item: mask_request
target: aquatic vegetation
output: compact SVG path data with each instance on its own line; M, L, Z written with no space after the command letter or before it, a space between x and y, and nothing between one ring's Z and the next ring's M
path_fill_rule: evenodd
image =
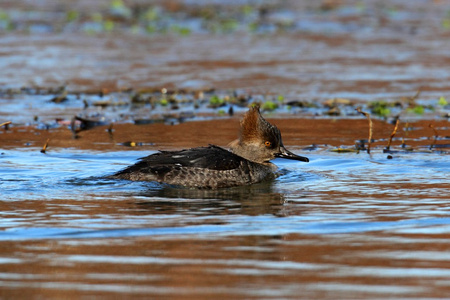
M74 10L69 10L68 12L67 10L66 17L66 21L70 23L70 22L74 22L78 20L80 16L79 12Z
M114 22L111 20L105 20L103 23L103 27L104 31L109 32L113 31L115 26Z
M130 18L132 16L132 12L130 8L127 6L125 4L122 0L112 0L110 3L110 8L109 6L110 14L114 16L126 18Z
M415 105L406 109L406 112L415 114L419 115L423 115L426 111L434 111L435 107L431 105Z
M179 34L181 36L189 36L187 35L191 34L191 29L187 27L183 27L178 25L173 25L170 27L170 31Z
M221 106L225 105L225 100L217 95L212 95L209 99L209 106L213 108L221 107Z
M8 31L13 30L14 28L13 24L9 15L8 12L4 11L5 10L0 9L0 30L3 30L1 29Z
M385 117L389 116L391 114L391 110L390 108L395 106L396 105L382 100L378 101L374 101L369 103L369 105L368 105L372 113L378 116Z
M108 143L124 134L116 127L113 135L112 124L123 124L146 125L162 123L169 125L175 125L207 116L210 118L231 116L235 114L234 108L241 114L243 107L257 105L266 112L295 115L303 118L331 115L332 108L338 110L332 119L326 117L325 120L345 120L350 115L352 122L359 122L358 130L366 127L361 121L341 108L355 109L354 103L343 100L344 105L328 107L335 102L323 101L314 101L314 105L307 101L290 100L285 102L285 96L280 94L271 96L256 94L246 94L235 90L230 97L230 91L212 90L191 91L160 89L155 88L140 90L129 89L122 91L103 90L99 92L78 94L67 90L64 86L49 89L25 88L14 90L0 90L0 97L7 95L8 101L25 102L24 97L32 100L35 107L39 98L32 95L38 95L42 98L41 109L47 105L49 110L54 110L55 105L65 108L54 115L55 121L50 121L47 116L33 114L28 121L23 121L39 131L43 130L47 131L64 128L70 129L72 140L83 140L99 127L103 126L102 132L108 132ZM448 153L446 143L441 142L449 139L447 133L438 134L442 127L426 124L433 132L422 130L407 122L402 124L399 117L394 118L395 126L388 134L385 129L382 137L379 136L381 128L390 123L394 124L393 120L383 121L373 119L368 111L372 108L368 104L360 103L356 111L366 117L368 122L368 139L360 139L360 133L355 135L353 140L357 139L353 146L348 143L338 147L321 146L333 152L342 153L367 151L371 153L383 146L382 151L391 155L400 152L422 151L426 150L438 153ZM401 110L402 118L410 118L409 110L433 112L429 106L417 105ZM412 112L414 120L427 120L430 114ZM11 121L1 124L7 131L10 124L15 129L17 116L10 116ZM396 136L401 132L401 146L395 146ZM420 138L410 136L417 130L422 131ZM61 145L59 138L52 138L52 144ZM436 109L435 116L442 116L442 110ZM97 129L96 142L101 135ZM50 95L58 101L49 101ZM43 149L44 153L48 146L48 141ZM301 106L301 110L292 108ZM378 135L378 139L374 139L374 135ZM434 100L434 105L440 105ZM14 136L9 134L2 137ZM414 145L407 145L408 141ZM283 102L277 101L283 98ZM419 141L421 146L417 148ZM43 143L42 137L39 142ZM288 103L297 104L293 106ZM77 109L67 109L72 107Z
M283 3L262 1L254 2L243 1L232 4L218 1L213 3L199 4L194 1L182 2L175 4L169 2L111 0L98 6L92 11L63 4L56 6L47 6L39 12L52 17L39 20L30 17L31 21L11 20L11 13L7 7L0 11L0 29L7 30L28 30L34 27L45 26L44 30L48 32L83 32L89 35L107 33L126 33L156 35L174 34L185 36L195 33L231 34L237 32L245 32L255 34L274 34L282 32L309 32L325 31L348 32L353 27L340 24L335 20L329 21L336 26L321 25L314 17L314 13L346 19L349 10L358 18L364 18L366 13L370 9L368 5L358 3L355 5L338 2L332 3L328 1L313 4L309 10L311 18L301 19L302 14L295 10L287 10ZM398 17L401 8L392 6L387 7L383 6L375 12L391 21L395 21ZM442 28L447 29L448 17L442 17ZM22 13L26 16L35 13L24 9ZM62 10L64 17L59 17ZM36 6L34 10L41 10Z
M413 108L409 108L408 111L408 112L412 112L416 114L422 115L425 111L425 109L422 105L418 105Z
M301 112L309 115L342 117L355 116L356 101L343 98L328 99L323 101L319 99L309 100L287 100L285 95L281 94L269 95L253 94L247 94L240 91L205 90L191 90L193 91L160 89L156 88L139 90L129 89L122 91L116 91L102 90L98 92L86 93L71 92L64 86L49 89L41 88L24 88L16 90L10 89L0 90L0 96L11 98L19 98L25 95L38 95L45 96L46 102L61 105L74 105L84 110L97 107L106 111L110 110L115 114L121 111L120 107L128 109L148 109L152 113L158 113L158 107L163 107L174 111L179 109L182 114L187 109L192 109L202 111L206 108L219 110L225 106L245 108L256 103L265 111L297 114ZM395 100L390 101L380 100L357 103L363 111L370 111L371 116L386 119L394 115L409 114L414 114L415 118L433 113L437 116L446 117L448 106L444 97L438 101L434 101L427 105L410 102L410 106L404 108L402 102ZM123 117L116 117L117 121Z

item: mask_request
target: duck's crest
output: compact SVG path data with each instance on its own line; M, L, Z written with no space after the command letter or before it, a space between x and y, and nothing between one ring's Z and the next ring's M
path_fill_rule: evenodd
M244 116L240 124L241 125L240 132L240 142L244 141L249 142L257 140L259 141L263 139L268 138L267 135L271 135L273 134L277 135L278 129L265 120L262 116L260 112L259 106L252 106L249 110Z

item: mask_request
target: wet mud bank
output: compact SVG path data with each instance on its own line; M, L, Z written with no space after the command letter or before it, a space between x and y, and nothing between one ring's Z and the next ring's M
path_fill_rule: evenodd
M118 124L98 126L88 130L78 132L75 137L70 127L62 127L46 130L38 129L28 126L12 128L0 131L0 140L3 145L3 149L28 148L41 149L45 145L49 153L56 148L66 148L107 151L116 150L171 150L202 146L213 144L225 147L230 142L238 137L239 127L239 116L217 120L201 121L192 121L176 125L167 125L163 123L139 125L129 124ZM368 143L369 122L365 119L355 119L267 118L271 123L276 125L281 131L285 146L293 147L297 150L312 151L327 150L340 152L366 152ZM434 152L443 154L450 152L450 128L447 120L419 120L414 122L399 124L390 144L389 141L396 125L378 120L372 120L372 137L371 146L374 151L383 151L389 144L392 150L403 152Z
M0 87L5 88L66 86L73 92L109 90L158 88L179 89L244 89L253 93L291 94L297 97L308 99L338 97L351 97L369 100L410 95L420 88L429 97L447 96L450 91L449 55L448 50L450 37L449 4L445 1L422 2L398 1L394 3L389 1L323 1L311 2L285 1L278 3L270 1L253 2L239 1L224 4L219 2L159 1L148 3L137 1L99 1L95 3L64 1L42 1L36 4L23 1L7 1L2 11L0 26L0 67L4 70L0 79Z
M332 97L347 97L370 100L411 95L419 88L429 97L448 95L450 91L450 74L447 67L450 63L450 56L443 49L447 48L450 35L438 37L423 37L407 36L367 39L363 37L332 35L328 36L297 33L293 35L282 34L275 36L256 36L245 34L236 35L176 37L165 36L149 37L139 37L126 35L93 37L75 34L63 35L24 36L10 35L4 36L0 42L2 49L1 69L5 70L0 79L0 85L7 88L34 87L56 87L66 84L70 91L80 92L95 92L105 89L109 90L158 88L179 89L241 89L255 93L282 93L306 99L326 99Z

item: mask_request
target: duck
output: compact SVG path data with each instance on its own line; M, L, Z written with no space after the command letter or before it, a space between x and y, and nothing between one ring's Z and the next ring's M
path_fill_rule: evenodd
M239 135L237 139L228 144L228 149L214 145L193 148L176 151L161 151L142 158L136 163L110 176L111 178L135 181L152 181L190 188L207 189L216 189L255 184L267 180L277 178L277 166L270 161L274 159L280 158L305 162L309 162L309 158L289 152L283 144L281 133L279 129L264 119L258 106L253 106L246 112L241 121Z

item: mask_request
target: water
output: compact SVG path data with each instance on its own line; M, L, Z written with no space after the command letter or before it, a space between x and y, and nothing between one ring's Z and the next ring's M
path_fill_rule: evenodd
M448 296L450 212L448 206L450 163L449 155L404 153L389 161L383 153L333 153L323 149L309 153L310 164L279 160L275 161L284 174L273 182L216 191L183 189L161 184L110 180L101 177L116 171L150 152L146 151L84 151L72 149L58 149L43 155L35 148L4 151L0 159L1 221L0 285L5 296L23 295L23 291L45 297L57 297L69 292L78 296L128 297L132 296L194 298L226 297L239 298L373 298L444 297Z

